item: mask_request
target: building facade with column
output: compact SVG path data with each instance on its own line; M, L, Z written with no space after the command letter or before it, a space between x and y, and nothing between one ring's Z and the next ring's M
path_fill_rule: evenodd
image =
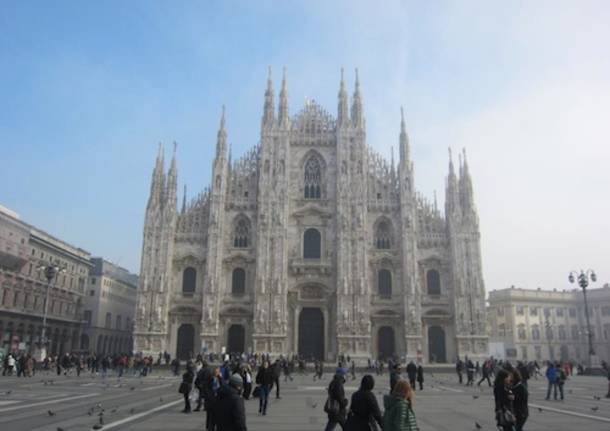
M0 323L1 347L5 352L19 350L35 354L39 351L46 294L48 283L43 271L38 268L53 265L63 269L50 283L48 304L46 337L48 341L47 353L54 355L81 349L83 345L82 331L83 305L86 280L91 266L89 252L69 244L39 229L20 220L17 214L0 206Z
M486 313L480 246L479 220L474 202L472 182L465 153L456 170L450 156L444 212L416 191L414 166L404 118L396 118L399 163L384 158L367 144L363 96L357 74L350 105L342 72L339 86L336 117L311 99L296 115L289 115L286 75L282 80L277 111L271 75L264 96L259 144L235 161L228 150L224 107L217 136L210 186L187 202L186 196L180 208L177 202L177 167L175 147L169 170L165 172L163 150L157 154L145 216L133 349L151 354L167 351L183 359L203 351L293 353L332 361L339 353L361 358L397 356L442 363L454 361L456 355L484 358L487 354Z
M506 289L491 291L489 295L489 304L488 315L489 319L490 343L492 347L496 345L505 351L499 353L508 359L532 361L551 360L568 360L586 364L588 357L588 335L583 294L581 289L559 290L525 289L512 287ZM600 360L610 361L610 287L607 283L603 288L587 289L587 295L594 348Z
M97 257L91 259L93 266L89 274L86 288L84 318L84 335L88 350L100 354L131 353L133 341L132 337L138 280L138 276L119 266L107 261L102 258Z

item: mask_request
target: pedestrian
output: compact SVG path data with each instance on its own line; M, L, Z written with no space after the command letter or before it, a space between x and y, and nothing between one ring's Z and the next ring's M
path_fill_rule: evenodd
M348 402L344 390L345 377L342 369L338 369L331 382L328 388L328 398L325 404L324 409L328 417L328 421L324 431L333 431L338 423L343 431L345 428L346 414Z
M458 375L459 380L459 384L462 384L463 382L463 371L464 365L460 358L458 357L456 361L456 365L455 366L457 375Z
M414 399L414 392L408 382L404 380L400 380L395 385L391 395L384 397L383 431L417 431L418 429L415 415L412 408Z
M419 389L423 391L424 373L423 367L420 363L417 367L417 381L419 385Z
M415 387L417 375L417 367L415 363L414 363L412 359L407 366L406 370L410 385L413 390L415 390Z
M190 393L192 389L193 385L194 374L191 367L187 365L186 371L182 376L182 382L179 388L179 393L183 394L185 406L184 405L183 413L191 413L190 397Z
M204 409L206 396L208 396L211 389L211 381L213 377L212 371L204 360L202 365L197 373L195 378L194 385L198 390L198 396L196 408L195 407L194 411L200 411L203 405Z
M393 364L393 365L391 369L390 376L390 393L391 393L397 381L401 379L400 372L400 365L397 363Z
M219 390L215 408L215 412L217 431L247 431L244 400L241 394L243 387L243 379L239 374L235 373L230 378L227 385L223 385Z
M513 407L514 396L511 389L511 384L512 380L511 375L507 370L502 369L497 372L494 384L495 416L498 428L503 431L514 431L515 419Z
M244 399L249 400L252 389L252 375L250 367L247 363L242 368L242 376L244 385L243 394Z
M608 365L606 365L607 378L608 382L608 391L607 393L606 398L610 398L610 366Z
M473 386L474 384L474 376L475 368L474 364L471 359L466 358L466 362L467 380L466 386Z
M512 391L514 395L513 407L515 416L515 431L522 431L525 423L529 415L528 400L528 391L527 387L523 382L522 376L518 369L513 369L511 378L512 382Z
M376 396L372 391L374 387L374 380L373 376L368 374L363 376L359 390L354 393L351 398L350 409L344 429L346 431L369 431L377 429L375 423L379 425L379 427L383 428L381 413L378 405Z
M256 384L260 386L259 397L259 414L266 415L269 394L274 381L273 370L269 366L268 362L265 360L263 363L262 367L258 370L256 378Z
M272 367L273 377L273 385L275 386L276 390L276 399L281 399L280 394L280 384L281 368L281 364L279 359L278 358L275 362L274 366Z
M551 390L553 390L554 399L557 400L557 394L558 390L557 381L557 370L552 362L549 361L547 367L545 375L548 381L548 385L547 394L545 400L550 400Z
M477 382L477 386L480 386L483 381L487 380L489 388L490 387L492 386L490 378L491 365L491 361L485 361L483 365L481 370L482 376L478 383Z
M352 359L350 369L352 380L355 380L356 378L356 370L355 361L353 360Z
M564 385L567 379L566 371L565 371L564 367L562 367L560 363L557 363L555 369L556 367L557 381L557 387L559 391L561 401L565 400L564 399Z

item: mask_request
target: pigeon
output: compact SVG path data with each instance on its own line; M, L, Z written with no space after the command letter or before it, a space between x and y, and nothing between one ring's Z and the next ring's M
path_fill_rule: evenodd
M311 406L312 409L315 409L317 407L317 403L313 403Z
M600 397L595 395L592 397L596 400L600 400L602 398Z
M99 424L94 424L92 428L95 430L98 430L103 428L103 425Z
M479 397L479 395L472 395L473 400L474 399L478 399Z
M57 430L55 431L64 431L66 430L60 427L57 427Z
M591 410L595 412L600 408L597 406L593 406L595 407L591 407Z
M130 414L134 414L135 412L135 408L131 408L129 412Z
M112 412L113 414L117 412L117 408L115 408L111 410L111 414Z
M163 399L161 396L159 400L161 404L162 402L163 404Z
M6 392L6 394L7 396L11 394L12 392L12 390L10 390Z
M132 386L130 388L131 391L135 390L135 388L136 387Z
M543 412L543 409L539 407L538 406L538 411L541 412Z
M482 430L482 426L477 422L475 422L475 425L476 429L480 430L481 428Z
M87 413L89 416L93 416L92 415L94 412L94 407L93 407L89 409Z
M49 411L47 412L49 416L54 416L57 414L51 410L47 410Z

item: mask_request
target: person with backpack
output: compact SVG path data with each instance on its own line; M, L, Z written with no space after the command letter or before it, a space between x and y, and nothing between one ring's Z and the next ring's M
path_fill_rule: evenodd
M343 431L345 429L346 411L348 403L344 390L345 377L342 369L338 369L331 382L328 388L328 398L324 406L324 411L327 413L328 421L324 431L333 431L338 423Z
M564 385L567 379L567 375L564 368L562 367L560 363L557 363L555 369L556 367L556 385L559 391L560 396L560 400L563 401L564 399ZM555 399L557 399L556 396Z
M384 405L385 411L383 417L383 431L415 431L419 430L417 424L415 415L412 408L414 396L414 392L408 382L404 380L399 380L394 387L391 395L384 397Z

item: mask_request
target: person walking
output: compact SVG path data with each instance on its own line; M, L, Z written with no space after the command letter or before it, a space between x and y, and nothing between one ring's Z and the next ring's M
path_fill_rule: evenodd
M273 385L275 386L276 390L276 399L281 399L280 394L280 384L281 368L281 364L279 359L277 359L274 364L272 368L273 376Z
M243 385L244 383L243 390L243 395L244 399L249 400L252 389L252 373L249 364L246 364L242 366L242 371Z
M528 390L518 369L514 369L511 376L512 386L512 390L514 397L513 405L515 417L515 431L522 431L525 423L529 415L528 400Z
M328 417L328 421L324 431L333 431L338 423L343 431L345 429L346 413L348 402L344 390L345 377L342 369L338 369L331 382L328 388L328 399L324 409Z
M244 400L241 394L243 387L243 379L239 374L235 373L229 379L227 385L223 385L219 390L215 408L215 412L217 431L247 431Z
M475 368L474 364L471 359L466 358L466 363L467 381L466 385L469 386L473 386L474 384L474 376Z
M511 389L512 377L510 373L504 369L500 369L497 374L494 383L495 414L497 426L501 431L514 431L515 419L513 407L514 396Z
M417 365L411 360L408 365L407 364L406 370L410 385L413 390L415 390L415 387L417 375Z
M545 375L548 381L548 385L547 394L545 400L550 400L551 390L553 390L554 399L557 400L557 394L558 390L557 383L557 370L552 362L549 361Z
M256 379L256 383L260 386L259 403L259 414L266 415L269 394L274 381L273 370L269 366L268 362L265 360L262 365L259 369L257 373Z
M477 386L480 386L483 381L487 380L489 388L490 386L491 388L492 384L490 379L491 363L489 360L484 362L481 371L482 376L480 380L478 381Z
M562 367L560 363L556 363L556 385L559 391L560 396L560 400L563 401L564 399L564 385L567 379L567 375L565 370L564 367Z
M182 382L180 386L179 391L184 397L185 406L182 412L185 413L191 413L191 409L190 398L189 398L193 385L194 374L191 367L187 366L185 373L182 376Z
M383 431L418 431L418 428L415 415L412 409L414 396L414 392L408 382L404 380L399 380L395 386L390 396L384 397Z
M205 404L206 397L210 395L209 393L211 389L211 381L213 377L212 371L204 360L201 367L197 373L195 380L194 385L198 390L198 396L196 408L195 407L194 411L200 411Z
M456 367L455 365L457 375L458 375L459 380L459 384L462 384L463 382L463 376L464 364L460 358L458 357L456 361Z
M419 390L423 390L424 374L423 366L420 363L417 367L417 381L419 385Z
M383 429L383 425L382 418L376 396L372 391L374 387L374 377L368 374L363 376L359 390L354 393L351 398L350 409L344 429L346 431L370 431L376 429L375 423Z
M394 363L392 367L390 373L390 391L391 393L394 387L394 386L401 377L400 374L400 366L398 363Z

